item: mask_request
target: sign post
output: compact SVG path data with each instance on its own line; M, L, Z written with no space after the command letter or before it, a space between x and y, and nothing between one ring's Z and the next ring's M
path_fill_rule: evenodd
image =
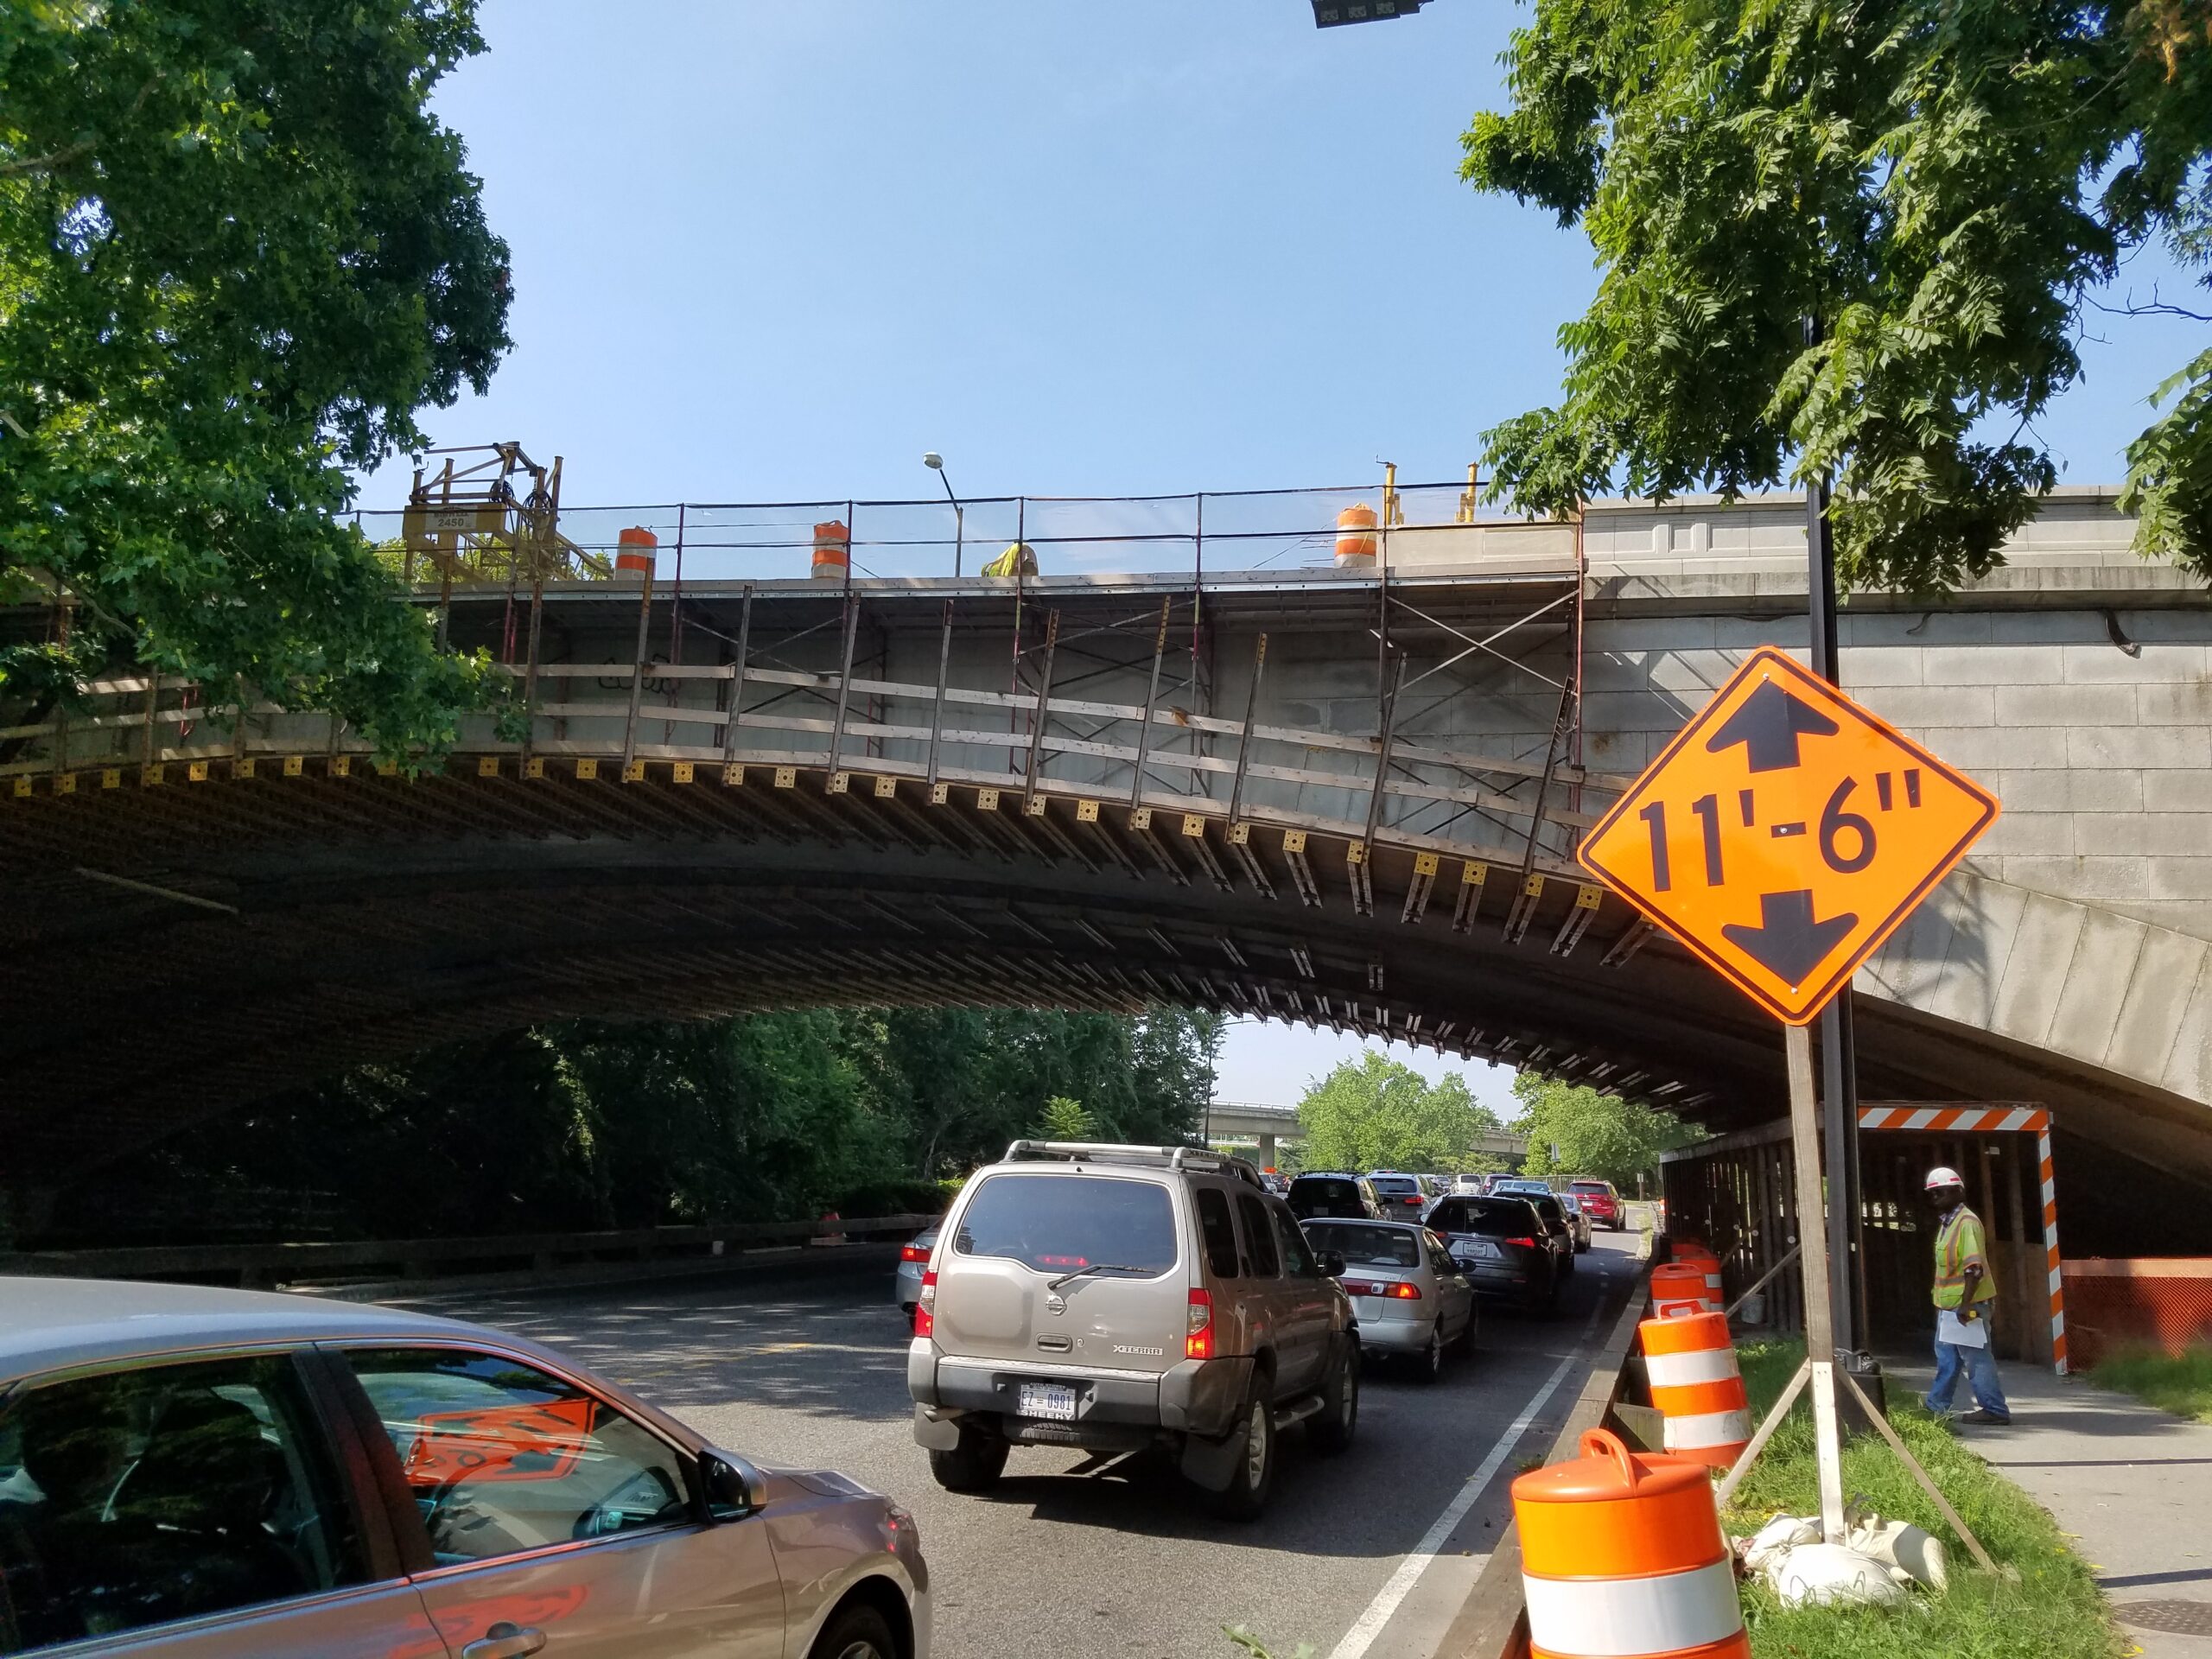
M1831 1166L1824 1186L1810 1024L1999 815L1996 798L1780 651L1757 650L1592 830L1577 851L1579 861L1784 1026L1809 1372L1815 1420L1823 1536L1841 1536L1842 1512L1827 1202L1846 1203L1848 1171Z

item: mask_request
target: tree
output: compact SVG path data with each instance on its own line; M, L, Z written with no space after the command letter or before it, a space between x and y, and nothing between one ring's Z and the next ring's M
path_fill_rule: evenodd
M66 594L77 621L67 641L0 648L0 691L20 706L48 709L80 678L130 661L342 715L390 751L449 742L456 710L493 700L504 682L482 658L445 655L358 531L334 517L353 496L350 474L426 442L414 413L486 385L507 339L507 246L487 228L460 138L429 113L430 92L454 65L483 48L468 0L21 0L0 10L0 600Z
M1475 1102L1462 1076L1452 1072L1433 1086L1413 1069L1370 1049L1310 1084L1298 1108L1303 1141L1299 1166L1311 1169L1397 1168L1421 1172L1471 1170L1489 1163L1471 1149L1478 1131L1498 1127L1497 1116Z
M1667 1112L1636 1104L1587 1087L1575 1086L1524 1071L1516 1075L1511 1088L1522 1110L1511 1127L1529 1140L1525 1170L1532 1175L1588 1175L1632 1190L1639 1175L1656 1178L1660 1154L1701 1137L1702 1131Z
M1510 420L1486 435L1496 496L1553 512L1618 486L1661 496L1708 484L1729 493L1835 469L1838 569L1847 582L1933 591L1986 573L2056 474L2034 422L2082 372L2076 348L2094 292L2144 247L2162 242L2196 285L2212 279L2212 26L2202 0L2018 0L1987 5L1908 0L1541 0L1507 52L1512 109L1478 115L1465 138L1464 177L1585 227L1604 273L1595 302L1560 334L1569 359L1562 404ZM2184 363L2159 396L2160 416L2132 445L2126 505L2139 514L2139 547L2212 577L2212 349ZM2152 296L2136 308L2202 316Z
M1049 1141L1081 1142L1096 1140L1098 1127L1092 1115L1077 1101L1061 1096L1055 1096L1046 1102L1036 1130L1037 1136Z

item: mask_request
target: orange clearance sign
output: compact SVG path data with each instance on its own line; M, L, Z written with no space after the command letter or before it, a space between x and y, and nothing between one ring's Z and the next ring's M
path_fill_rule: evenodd
M1997 799L1777 649L1757 651L1583 840L1577 859L1785 1024L1807 1024L1999 816Z

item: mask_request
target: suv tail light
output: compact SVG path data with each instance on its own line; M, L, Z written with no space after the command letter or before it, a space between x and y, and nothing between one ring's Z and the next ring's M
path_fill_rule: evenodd
M1214 1345L1213 1325L1213 1304L1210 1293L1204 1288L1193 1287L1188 1291L1185 1357L1192 1359L1211 1359L1213 1356Z
M933 1336L933 1306L937 1292L938 1274L933 1271L927 1271L924 1274L914 1319L913 1334L917 1337L926 1338Z
M929 1249L910 1243L901 1247L900 1258L903 1262L926 1262L930 1255Z
M1536 1240L1532 1236L1510 1237L1503 1241L1506 1245L1533 1249L1536 1247Z

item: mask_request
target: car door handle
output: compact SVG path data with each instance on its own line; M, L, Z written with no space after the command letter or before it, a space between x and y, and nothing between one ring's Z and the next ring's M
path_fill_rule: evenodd
M548 1639L543 1630L532 1627L521 1627L505 1620L490 1624L482 1638L465 1645L461 1650L461 1659L524 1659L544 1648Z

